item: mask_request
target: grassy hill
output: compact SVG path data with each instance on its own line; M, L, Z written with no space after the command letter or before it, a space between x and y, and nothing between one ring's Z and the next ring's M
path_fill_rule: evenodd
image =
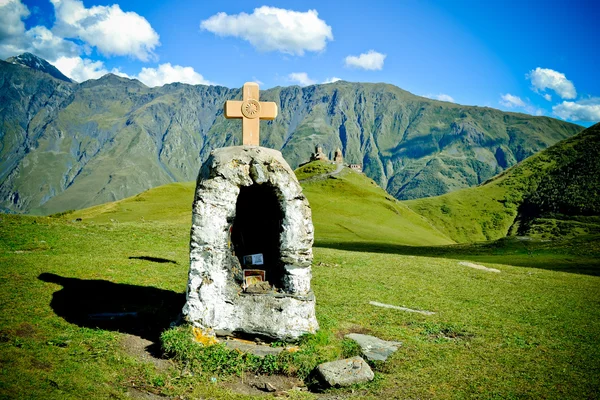
M264 398L264 394L250 387L248 378L277 371L302 377L319 363L344 358L354 349L343 337L348 332L366 333L403 343L385 364L374 364L376 379L369 384L334 390L324 396L349 398L424 398L447 399L484 398L595 398L600 391L600 310L598 298L600 283L600 235L580 236L572 240L540 241L507 238L493 242L442 246L453 242L403 202L396 201L364 175L346 169L335 175L335 166L312 162L296 171L313 210L316 237L312 280L320 332L301 341L297 353L258 364L244 361L250 375L241 374L242 357L239 353L205 349L203 362L190 363L161 359L160 336L176 318L184 303L189 264L189 232L194 183L164 185L123 200L50 217L0 215L0 398L209 398L246 400ZM557 154L517 168L474 191L479 199L462 190L452 201L433 203L432 214L448 217L440 229L468 238L484 231L478 211L502 212L509 198L517 216L526 202L542 218L558 211L575 214L595 213L594 201L577 201L580 190L572 188L564 196L551 189L563 180L565 166L591 168L579 162L580 145L593 153L594 129L553 150ZM524 195L532 181L563 207L546 210L538 199ZM430 316L372 306L370 301L435 312ZM287 392L288 399L315 400L324 397L310 392L293 390ZM470 215L480 228L472 231L467 220L456 220L457 228L452 230L451 215ZM460 261L476 262L501 271L495 273L469 267ZM123 313L128 317L98 317ZM592 183L581 190L592 191ZM275 384L286 377L277 376Z
M333 397L378 399L383 398L553 398L570 399L595 398L600 391L598 364L600 357L600 310L598 303L600 241L549 243L520 242L513 245L409 247L368 245L340 240L315 247L312 286L317 299L317 316L321 328L318 334L303 341L296 357L305 372L318 363L343 358L350 348L343 338L347 332L369 333L388 340L402 341L402 345L386 364L375 366L376 379L372 383L326 394ZM92 215L77 221L70 215L58 218L0 215L0 398L64 399L69 398L209 398L245 400L263 398L264 394L239 394L239 387L248 389L248 376L234 375L240 355L220 352L216 370L153 357L161 354L159 336L175 320L184 303L189 263L189 218L184 216L170 218L148 192L143 215L132 198ZM370 301L436 312L429 316L371 306ZM272 369L288 368L289 375L298 372L298 363L273 358ZM472 269L458 263L464 259L501 270L495 273ZM317 400L320 396L302 391L289 391L289 399ZM127 318L97 318L104 313L132 313ZM163 200L169 200L172 187L166 185ZM330 216L316 212L315 226L324 224L317 219ZM377 229L364 240L379 240ZM565 261L561 269L557 268L557 260Z
M374 182L363 174L355 172L347 168L337 175L321 178L323 174L333 171L333 165L320 162L314 162L301 167L296 171L311 206L317 242L329 242L334 241L355 242L359 241L403 244L408 245L438 245L454 243L450 239L433 227L429 222L389 195ZM167 221L190 225L191 217L191 206L194 196L195 182L164 185L122 200L68 213L66 217L70 219L80 218L85 221L106 222L126 222Z
M405 201L406 205L429 220L441 231L457 242L467 242L498 239L510 234L548 238L600 233L600 127L599 123L573 137L562 141L520 163L487 182L479 187L464 189L437 197Z

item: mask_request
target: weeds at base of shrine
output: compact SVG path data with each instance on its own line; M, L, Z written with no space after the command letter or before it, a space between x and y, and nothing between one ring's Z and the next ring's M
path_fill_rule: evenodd
M180 326L165 331L161 336L162 347L165 355L177 361L187 373L206 375L241 375L246 372L268 375L279 374L289 376L295 376L304 380L316 366L323 362L335 359L341 350L333 346L322 346L323 341L328 342L328 339L324 339L325 333L320 332L315 335L304 335L299 342L299 351L284 351L277 355L268 355L261 357L236 350L228 349L223 343L219 343L206 346L196 342L193 338L192 328L188 326Z

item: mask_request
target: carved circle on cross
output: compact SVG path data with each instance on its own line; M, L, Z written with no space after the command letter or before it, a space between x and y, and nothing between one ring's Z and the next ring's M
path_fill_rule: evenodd
M252 119L257 118L260 114L261 108L260 104L257 100L251 99L247 99L249 100L245 100L242 104L241 110L243 115L247 118Z

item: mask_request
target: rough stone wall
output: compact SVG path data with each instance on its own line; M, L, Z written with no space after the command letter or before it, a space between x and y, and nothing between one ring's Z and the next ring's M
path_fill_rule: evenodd
M213 151L202 167L198 178L193 210L190 249L190 268L186 303L183 310L184 317L195 325L216 333L242 332L269 336L278 339L294 339L305 333L314 333L318 328L314 310L315 300L310 287L314 232L309 204L293 172L279 151L255 146L224 147ZM273 188L282 211L283 219L280 237L280 260L284 269L282 293L255 294L251 295L243 292L234 275L235 264L229 244L229 230L235 218L237 200L241 186L267 185Z

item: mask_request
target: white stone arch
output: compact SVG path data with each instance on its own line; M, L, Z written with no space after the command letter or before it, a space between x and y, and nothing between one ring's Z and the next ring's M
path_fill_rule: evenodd
M198 178L193 209L190 248L190 269L186 304L183 311L185 317L195 325L226 333L238 331L261 334L278 338L295 338L303 333L314 332L318 327L314 313L314 296L310 287L314 232L309 204L292 170L278 151L261 147L242 146L215 149L202 167ZM229 242L229 230L235 217L237 200L242 186L269 185L277 197L283 218L279 245L280 261L283 266L283 294L248 296L240 293L240 287L235 283L231 250Z

